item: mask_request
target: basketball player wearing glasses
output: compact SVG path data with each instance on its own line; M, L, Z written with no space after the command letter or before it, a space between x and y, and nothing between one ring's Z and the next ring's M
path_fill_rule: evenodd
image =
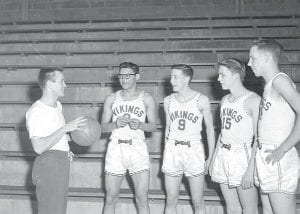
M127 171L127 169L133 181L135 190L135 196L139 214L149 214L148 194L149 182L149 172L150 166L148 149L145 140L144 132L151 132L155 131L157 127L156 122L156 113L154 100L151 95L141 90L137 89L137 81L140 77L138 65L131 62L124 62L119 65L119 73L117 76L121 85L122 89L108 96L105 101L104 105L104 109L102 117L102 132L112 132L106 155L105 164L105 179L106 195L104 209L104 214L111 214L115 213L115 208L120 190L121 184Z
M70 152L67 133L78 129L86 124L86 120L84 117L80 117L66 124L62 112L62 106L58 99L60 97L64 96L64 89L66 86L62 69L53 67L47 67L41 69L38 76L39 84L42 90L42 97L34 103L32 105L26 113L26 125L34 151L40 155L35 159L33 167L32 176L33 182L36 186L36 194L38 205L38 214L65 214L67 206L67 199L69 184L70 161L72 158L72 153Z

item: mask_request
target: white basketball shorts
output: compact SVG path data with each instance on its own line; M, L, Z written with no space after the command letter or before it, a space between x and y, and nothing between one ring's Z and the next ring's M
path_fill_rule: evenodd
M275 144L262 144L262 148L257 151L256 159L257 171L261 190L263 193L282 192L280 193L294 194L297 192L297 188L299 175L299 158L297 150L293 147L290 151L287 152L281 160L277 162L272 165L272 163L268 163L265 161L266 157L271 153L264 152L267 150L274 150L279 146Z
M183 174L188 177L194 177L199 176L204 174L205 170L205 154L203 144L201 140L195 141L180 141L170 140L165 143L164 155L163 160L162 172L170 176L179 176Z
M215 157L212 168L211 177L212 181L219 183L224 184L235 187L241 186L242 178L247 169L251 154L251 146L247 144L225 144L225 147L223 143L219 148Z
M109 143L106 155L105 162L105 173L118 176L123 176L128 169L130 175L134 174L149 170L150 168L150 164L149 155L146 143L142 140L132 140L112 139Z

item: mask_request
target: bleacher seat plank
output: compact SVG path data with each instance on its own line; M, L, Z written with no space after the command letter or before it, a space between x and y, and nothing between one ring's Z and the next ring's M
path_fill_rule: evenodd
M81 22L79 23L75 21L72 23L63 23L55 22L51 23L35 24L26 23L9 25L4 25L0 26L0 31L8 33L15 33L37 31L56 31L63 30L67 31L74 30L112 30L125 30L123 29L131 30L136 29L159 28L194 28L205 27L209 28L220 27L234 27L270 27L275 26L300 25L294 17L280 18L276 19L276 22L271 18L266 17L262 18L242 17L238 17L222 19L211 19L208 17L191 17L188 19L184 19L176 18L176 20L172 20L171 18L157 21L158 20L148 20L138 21L132 20L114 21L106 22L102 20L88 20L83 23Z
M217 55L212 53L174 53L170 54L154 53L135 53L115 55L113 54L107 54L95 53L93 54L71 55L72 56L50 54L52 55L38 55L18 56L20 55L10 56L0 55L0 61L4 64L14 66L22 65L38 66L42 66L46 65L50 66L65 65L71 65L76 67L76 64L87 65L91 66L96 65L102 64L102 66L116 65L123 61L135 61L138 65L146 62L153 65L156 64L173 64L182 62L191 63L212 63L216 62Z
M201 52L218 51L244 51L248 50L252 40L218 40L212 41L208 40L200 41L202 40L166 41L129 41L119 42L121 41L109 42L98 41L92 42L77 42L70 40L70 42L61 42L57 43L54 41L50 43L14 43L2 44L0 47L0 55L15 55L23 53L25 55L41 53L39 54L62 53L89 53L93 52L104 53L116 53L114 54L123 53L148 52L166 52L179 51L192 50ZM285 50L300 50L299 39L287 39L280 41L284 47Z
M100 53L72 55L71 56L51 54L52 55L35 55L21 56L17 55L13 56L9 56L0 55L0 59L5 67L24 66L32 66L41 67L46 65L51 66L64 65L59 67L72 66L81 66L88 67L116 65L123 61L133 61L139 64L145 64L146 61L150 65L168 65L182 63L186 63L192 65L213 65L219 60L229 57L235 57L247 62L249 55L248 51L240 52L233 52L211 53L199 52L195 53L187 51L187 52L178 52L164 54L160 53L134 53L114 55L115 54L104 54ZM280 64L300 64L300 51L290 52L284 52L280 60Z
M86 32L73 32L41 33L29 33L7 34L2 34L0 40L0 41L15 40L27 40L31 41L38 40L55 40L59 41L68 40L80 41L80 39L95 39L99 41L104 40L104 41L123 40L138 40L171 39L229 39L239 39L244 38L244 39L265 37L278 38L285 38L289 37L294 38L299 38L299 28L295 27L291 27L258 28L253 29L241 28L232 29L228 28L222 29L202 29L156 30L134 31L118 31Z

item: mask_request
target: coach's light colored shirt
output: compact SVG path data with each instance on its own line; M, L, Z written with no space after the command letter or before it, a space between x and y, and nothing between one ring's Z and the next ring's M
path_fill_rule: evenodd
M60 128L65 125L65 121L62 112L62 105L58 100L56 107L52 107L45 104L38 100L30 107L26 113L26 126L29 133L30 140L33 137L46 137L50 135ZM69 151L68 137L66 133L55 145L50 148L50 150L54 150Z

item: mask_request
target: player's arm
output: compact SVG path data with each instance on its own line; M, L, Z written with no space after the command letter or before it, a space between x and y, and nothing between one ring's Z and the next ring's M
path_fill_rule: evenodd
M271 151L269 150L265 152L270 152L271 154L267 156L266 160L268 163L271 162L274 164L275 162L280 160L284 155L287 152L293 147L297 144L300 139L300 131L299 133L300 127L300 95L294 87L292 81L287 77L283 75L278 75L273 81L273 85L272 85L277 92L285 99L292 108L296 114L295 121L293 128L291 132L287 138L277 149Z
M257 127L259 112L259 107L261 99L257 94L251 96L246 100L245 101L244 106L249 115L252 117L252 121L254 134L254 139L252 147L250 159L249 160L247 169L244 174L242 180L242 188L245 189L252 188L254 184L254 180L255 162L255 158L257 150Z
M116 122L111 122L112 117L113 113L112 112L112 105L115 99L115 93L114 93L110 95L106 98L106 99L104 103L103 111L102 115L101 128L102 132L112 132L113 130L118 128Z
M148 132L152 132L157 130L157 125L156 108L155 103L153 98L149 93L145 93L144 96L144 100L146 107L147 122L140 122L140 126L139 128L144 131Z
M221 146L220 139L221 141L221 133L222 129L220 129L220 133L217 140L214 152L213 151L213 156L211 160L210 166L209 167L209 171L211 175L212 172L212 167L214 163L216 156ZM225 96L221 99L220 104L221 107L224 101Z
M165 97L164 100L164 107L165 117L166 115L165 120L166 124L165 129L165 141L169 140L168 139L170 128L169 129L170 124L169 111L169 97Z
M210 163L209 168L209 174L212 175L212 168L217 154L221 146L220 140L221 136L221 134L219 134L218 139L216 143L215 149L213 153L213 156Z
M76 130L80 129L81 126L85 125L86 121L87 120L83 117L80 117L76 119L58 129L55 132L48 136L43 137L39 137L35 136L31 137L31 141L33 146L34 151L39 154L41 154L44 152L48 150L56 144L66 133ZM30 130L30 121L28 125L29 127Z
M212 159L215 147L215 135L214 131L213 120L210 103L209 99L205 96L201 96L198 105L199 109L201 110L203 115L206 129L207 139L208 143L209 153L207 160L207 166L211 165L210 164L211 159Z

